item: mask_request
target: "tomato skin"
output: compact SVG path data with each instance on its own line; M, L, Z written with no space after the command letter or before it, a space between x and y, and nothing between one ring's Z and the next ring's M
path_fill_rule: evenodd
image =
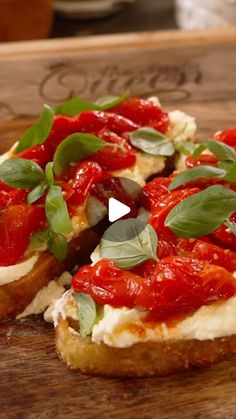
M140 199L142 206L148 210L150 210L157 202L161 198L165 195L169 194L169 192L168 188L171 182L172 181L168 178L158 177L148 183L143 187Z
M9 206L12 205L20 204L25 202L26 200L27 195L27 191L23 190L15 189L11 189L13 190L7 192L5 191L1 191L0 189L0 210L4 209Z
M221 131L217 133L214 135L214 139L215 139L224 143L232 147L236 147L236 128L232 128L224 131Z
M134 122L140 126L148 126L153 128L165 134L169 127L170 123L169 117L167 113L162 109L158 106L149 100L142 99L138 98L131 98L126 100L113 108L109 111L117 113L129 119Z
M0 266L8 266L13 265L19 262L23 256L29 244L32 233L33 234L44 227L45 221L45 214L43 208L36 206L32 206L25 204L18 205L14 205L10 206L3 211L0 216Z
M222 267L226 269L230 272L234 272L236 269L236 252L231 251L228 249L224 249L216 245L201 240L197 240L194 245L192 252L192 257L195 258L206 261L211 264L217 265Z
M84 161L78 164L70 169L68 185L72 188L74 192L68 200L68 205L73 207L74 206L78 206L83 204L85 200L92 188L92 186L98 182L102 181L104 177L104 173L100 165L95 162L89 161Z
M132 147L128 143L124 138L118 136L118 135L107 130L103 130L98 133L98 136L107 142L114 144L122 145L126 149L123 151L114 147L107 147L91 155L90 159L100 164L103 169L110 171L120 170L134 165L136 161L136 154Z
M77 118L79 117L70 117L62 115L57 115L56 117L55 115L54 123L50 134L44 144L48 151L49 150L53 154L56 150L57 146L68 136L72 134L77 132Z
M45 168L45 167L48 162L52 161L53 157L53 153L48 149L46 147L43 143L42 145L37 145L30 148L14 156L14 158L22 158L31 160L38 164L41 168Z
M143 278L130 272L121 270L115 266L113 262L104 260L102 260L94 266L86 266L80 269L76 275L72 278L72 286L75 291L87 293L92 296L97 304L110 304L115 307L119 307L123 306L132 307L139 303L139 296L142 301L142 296L148 294L148 286Z
M236 236L234 233L230 232L227 226L223 224L214 232L213 233L213 237L219 241L219 242L228 247L236 250ZM230 221L236 226L236 213L235 213L230 217Z
M85 111L80 114L77 118L76 124L77 132L93 133L96 134L103 129L107 129L119 135L121 135L126 132L135 131L138 127L138 125L126 118L120 115L114 113L99 111Z
M201 154L198 159L195 159L191 156L187 157L185 161L185 165L187 169L203 165L214 166L214 168L217 164L219 160L217 157L211 154Z
M206 305L229 298L235 295L236 291L236 283L234 278L228 271L221 267L209 264L199 260L185 257L175 257L167 257L158 263L154 272L151 272L151 278L144 278L133 272L128 271L124 271L116 267L113 262L105 260L100 261L93 266L86 266L80 269L72 280L72 286L75 291L87 293L99 304L109 304L115 307L120 307L125 306L131 308L136 307L145 309L150 311L152 318L163 321L177 315L182 315L197 309L203 305Z

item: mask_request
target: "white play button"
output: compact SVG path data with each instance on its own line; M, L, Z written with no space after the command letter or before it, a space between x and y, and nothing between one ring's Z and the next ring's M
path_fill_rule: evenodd
M109 201L108 207L108 211L109 221L112 222L119 220L119 219L128 214L131 212L131 208L114 198L110 198Z

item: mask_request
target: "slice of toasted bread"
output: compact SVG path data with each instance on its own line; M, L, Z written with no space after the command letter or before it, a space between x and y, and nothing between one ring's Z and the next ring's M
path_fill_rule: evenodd
M177 340L158 342L137 343L130 347L123 349L111 347L104 344L97 344L93 342L90 337L82 337L72 329L72 325L65 319L59 316L58 323L56 329L56 346L58 354L66 363L71 369L80 371L87 374L117 377L134 377L157 376L164 376L183 371L193 367L208 367L215 363L223 360L236 352L236 335L204 341L196 340Z
M0 286L0 319L11 317L15 317L23 311L35 297L39 290L46 286L54 277L59 275L66 270L71 270L76 265L83 262L88 258L91 252L99 242L101 233L104 229L103 225L101 222L95 229L91 229L81 232L78 237L73 240L69 243L69 249L67 259L61 264L53 255L46 251L41 253L35 265L30 273L16 281Z

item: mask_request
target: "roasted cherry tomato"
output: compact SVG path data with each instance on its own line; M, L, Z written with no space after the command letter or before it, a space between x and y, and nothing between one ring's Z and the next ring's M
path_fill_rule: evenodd
M129 307L140 306L142 307L144 303L143 297L149 295L149 286L143 278L128 271L124 271L118 268L111 261L102 260L94 266L86 266L80 269L78 273L74 277L72 281L72 286L75 291L83 292L91 295L98 304L110 304L115 307L120 307L125 306Z
M193 157L191 156L187 157L185 161L185 164L187 168L192 168L198 166L205 165L212 166L216 166L219 161L219 160L215 155L211 154L201 154L198 159L193 159Z
M77 129L78 122L77 124L78 117L69 117L62 115L57 115L55 118L53 126L50 134L48 138L45 143L46 148L51 151L50 152L54 153L57 147L60 143L62 141L68 136L74 133L78 132Z
M85 200L91 190L92 186L98 182L102 181L106 177L102 169L98 163L89 161L85 161L78 164L70 169L68 175L70 179L67 184L75 191L72 195L68 200L68 206L78 206L84 203Z
M97 111L85 111L78 116L76 124L78 132L94 133L96 134L103 129L107 129L119 135L123 134L123 133L136 130L138 128L137 124L126 118L122 116L112 113Z
M43 168L45 167L48 162L52 161L53 157L53 153L43 144L41 145L37 145L30 148L14 156L16 158L21 158L28 159L33 161Z
M221 141L226 144L232 147L236 147L236 128L231 128L233 129L224 130L226 131L221 131L215 134L214 138L219 141Z
M115 307L119 307L126 306L131 308L135 307L149 310L154 317L159 320L165 320L177 315L182 315L197 309L203 305L211 304L214 302L230 298L236 293L236 283L234 278L228 271L221 267L209 264L199 260L190 258L168 257L157 264L155 272L151 274L151 281L128 271L124 271L116 267L113 262L105 260L100 261L93 266L86 266L80 269L71 282L75 291L87 293L99 304L109 304Z
M214 238L221 243L230 248L232 248L236 250L236 235L232 232L230 230L225 224L222 224L213 234ZM230 218L231 223L236 227L236 213L234 213Z
M200 259L208 262L215 265L221 266L228 270L228 271L232 272L236 271L236 253L228 249L224 249L216 245L200 240L196 240L192 252L192 257Z
M132 147L128 143L124 138L118 136L118 135L107 130L103 130L98 133L98 136L107 142L114 144L122 145L124 147L124 151L115 147L106 147L103 149L90 156L90 159L100 164L103 169L110 171L114 171L130 167L134 165L136 161L136 154Z
M10 206L3 211L0 216L0 266L6 266L13 265L19 262L23 256L29 244L32 234L43 228L45 223L45 216L44 209L37 206L30 206L26 204L22 204L20 205L14 205Z
M145 185L143 188L141 196L141 204L148 210L149 210L156 204L159 199L165 195L169 194L168 187L170 183L171 182L169 178L158 177L153 180Z
M169 127L170 122L168 114L162 109L151 101L137 98L131 98L126 100L120 104L110 110L131 120L140 126L147 126L152 127L160 132L165 133Z

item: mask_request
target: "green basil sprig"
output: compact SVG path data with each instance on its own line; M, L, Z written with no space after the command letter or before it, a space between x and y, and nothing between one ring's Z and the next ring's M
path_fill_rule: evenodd
M56 114L64 115L72 117L78 115L83 112L89 110L95 110L104 111L109 109L123 102L128 96L128 92L124 92L121 96L109 96L98 99L95 104L91 102L78 98L80 97L75 97L68 100L63 103L56 106L54 110Z
M36 163L30 160L21 158L13 158L5 161L0 165L0 180L10 186L14 188L31 188L37 185L44 180L44 173L40 166Z
M97 307L95 302L94 301L91 296L87 295L88 294L74 292L73 295L76 301L78 309L78 317L80 328L80 335L82 336L86 336L91 334L92 330L93 327L96 322L97 318Z
M19 142L15 150L16 155L17 154L33 146L44 143L48 136L52 128L54 120L54 113L52 108L47 105L44 105L44 109L40 117L33 126L28 129L20 138Z
M51 185L47 194L46 199L45 206L45 210L48 222L51 230L55 233L68 233L72 231L72 226L65 201L64 200L62 190L60 186L55 185Z
M120 220L113 224L107 229L102 238L100 244L100 253L102 258L111 260L119 267L123 269L130 269L150 259L157 260L157 253L158 239L155 231L151 225L147 224L140 218L134 219ZM131 240L130 237L134 237Z
M197 159L202 152L206 149L208 149L216 156L221 160L225 160L234 161L236 160L236 152L233 148L222 142L215 140L214 140L209 139L204 142L194 151L193 155L192 155L194 159Z
M114 107L125 101L128 97L129 95L129 91L125 91L122 95L118 96L109 96L103 97L97 100L96 103L96 104L99 108L101 110L105 111Z
M70 163L75 163L100 150L106 147L120 148L120 149L124 150L123 146L107 142L94 135L90 134L76 133L69 136L59 144L55 153L53 161L54 163L54 171L57 176L60 176L63 171L68 167Z
M211 233L217 229L222 224L235 212L236 204L236 194L235 192L220 185L215 185L209 187L203 191L193 195L187 198L174 207L170 212L166 218L165 225L177 234L177 236L184 238L197 238Z
M182 185L195 180L197 179L208 178L224 179L227 174L225 170L218 168L210 166L199 166L191 169L186 170L180 173L174 178L169 187L169 190L173 190L177 188Z
M52 231L51 231L49 235L47 243L49 251L60 261L62 262L66 257L68 248L68 243L66 237L61 234L57 233L57 234Z
M97 105L79 98L77 96L66 101L65 102L54 107L54 110L55 114L58 114L72 117L78 115L83 112L89 110L99 110L99 108Z
M175 148L173 143L170 138L169 138L156 130L152 128L141 128L134 131L129 134L131 144L137 148L149 154L159 156L172 156L175 152Z

